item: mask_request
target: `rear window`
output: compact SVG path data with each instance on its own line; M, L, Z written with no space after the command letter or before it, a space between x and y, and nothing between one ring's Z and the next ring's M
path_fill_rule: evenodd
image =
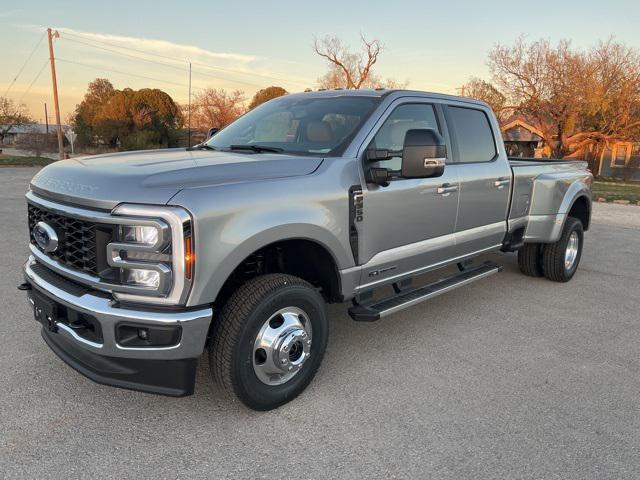
M466 163L487 162L492 160L497 155L493 133L487 115L482 110L460 107L448 106L448 121L449 126L454 132L458 148L458 155L457 162Z

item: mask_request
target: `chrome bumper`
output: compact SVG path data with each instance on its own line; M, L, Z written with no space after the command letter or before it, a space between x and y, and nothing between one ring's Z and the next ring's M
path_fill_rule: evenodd
M100 323L103 338L102 343L93 342L81 337L71 328L61 323L56 324L57 332L53 335L65 337L67 341L88 353L106 357L158 360L175 360L199 357L203 352L212 316L212 308L208 307L195 310L165 311L155 311L116 307L111 300L88 293L77 296L51 283L40 276L31 268L37 260L31 255L24 267L25 277L32 287L42 294L70 309L92 316ZM182 333L179 344L167 347L124 347L117 343L115 333L116 325L122 322L153 326L161 325L181 327Z

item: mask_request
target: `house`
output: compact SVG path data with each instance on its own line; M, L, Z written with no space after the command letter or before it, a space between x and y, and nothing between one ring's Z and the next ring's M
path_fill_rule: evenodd
M538 158L544 156L543 139L543 133L521 117L515 117L507 121L501 128L503 138L508 155L514 157L525 157Z
M574 154L569 158L589 162L589 165L595 176L616 177L628 180L640 180L640 142L613 141L601 152L596 152L595 146L590 146ZM516 116L509 119L501 128L506 149L509 156L518 157L528 157L541 158L550 156L550 149L544 145L542 132L524 118L520 116Z
M3 145L8 146L12 146L19 142L21 137L32 134L55 134L57 130L57 124L47 124L36 123L32 124L29 124L14 126L4 135ZM64 133L69 127L65 125L61 125ZM0 129L4 129L6 126L0 124Z

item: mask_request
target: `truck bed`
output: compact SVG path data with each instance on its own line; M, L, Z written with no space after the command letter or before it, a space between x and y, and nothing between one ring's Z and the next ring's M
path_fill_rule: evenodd
M549 165L570 164L575 166L578 168L586 168L586 162L579 160L556 159L554 158L542 158L520 157L508 157L510 163L512 167L523 167L537 165Z
M513 176L513 187L512 202L509 217L510 221L517 219L523 219L530 215L549 215L559 213L562 199L567 191L576 180L584 181L592 177L587 168L587 162L578 160L509 157L509 162L512 168ZM553 191L553 195L548 194Z

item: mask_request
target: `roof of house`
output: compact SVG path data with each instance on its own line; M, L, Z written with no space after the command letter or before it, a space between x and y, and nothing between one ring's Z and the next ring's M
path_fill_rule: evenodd
M17 134L40 133L42 134L47 133L47 125L40 123L35 123L31 124L26 124L17 126L13 126L8 133L11 134ZM56 124L48 124L48 133L55 133L58 125ZM65 131L69 129L70 127L66 125L62 125L62 130Z

